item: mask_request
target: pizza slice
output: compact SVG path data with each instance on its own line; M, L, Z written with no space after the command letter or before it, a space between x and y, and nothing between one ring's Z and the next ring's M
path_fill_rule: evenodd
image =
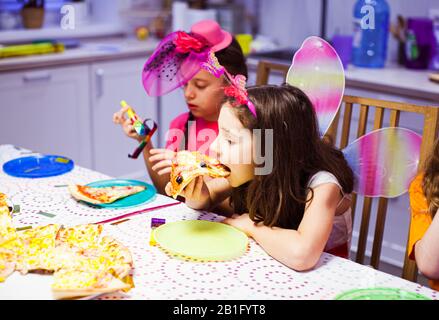
M77 200L81 200L93 204L107 204L115 202L115 201L135 194L143 191L146 189L145 186L122 186L100 187L93 187L82 185L69 185L68 189L73 197Z
M3 243L0 247L0 282L5 281L7 277L11 275L15 270L19 258L23 253L23 248L22 243L17 239L16 239Z
M30 229L18 232L18 238L22 251L17 261L16 269L23 274L30 272L52 272L58 269L58 265L55 258L56 257L55 244L56 236L61 226L54 224L44 226Z
M16 234L15 229L12 224L12 218L9 207L7 204L6 200L6 196L4 194L0 193L0 246L4 243L8 242L15 239L16 238Z
M89 270L91 271L83 270L62 269L54 273L54 282L52 285L52 290L54 298L59 299L77 298L81 297L97 295L122 290L128 290L131 288L131 284L123 281L114 276L111 271L101 270Z
M69 247L74 247L80 249L86 249L96 245L97 244L103 229L102 225L98 224L84 224L66 228L61 228L58 232L56 236L56 245L59 246L67 245Z
M130 290L134 285L130 271L132 270L133 262L129 249L113 238L108 236L104 236L97 242L93 245L79 251L72 247L62 245L57 248L71 255L69 259L64 259L61 269L55 272L54 277L54 283L52 287L53 294L56 299L76 298L80 297L97 295L121 290L126 292Z
M230 176L230 169L226 166L222 164L217 160L208 156L197 152L181 151L177 153L176 158L172 165L170 178L172 187L171 194L174 199L179 195L190 182L198 176L207 175L214 178L225 177Z

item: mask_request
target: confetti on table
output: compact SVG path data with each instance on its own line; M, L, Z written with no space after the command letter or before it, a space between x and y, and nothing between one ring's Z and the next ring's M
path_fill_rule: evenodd
M56 215L54 214L41 211L37 213L37 214L45 216L51 218L55 217Z

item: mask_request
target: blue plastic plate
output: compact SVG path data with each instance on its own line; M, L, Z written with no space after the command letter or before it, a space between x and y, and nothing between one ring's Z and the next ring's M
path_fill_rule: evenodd
M15 177L28 178L40 178L56 176L69 172L74 168L74 163L72 160L62 156L54 155L42 155L40 156L31 156L18 158L7 162L3 165L3 171L7 174Z
M147 188L143 191L138 193L118 200L112 203L106 204L91 204L89 205L105 208L113 208L118 209L132 207L147 203L154 200L156 196L157 192L154 186L141 181L134 180L116 179L110 180L103 180L94 182L86 185L92 187L100 187L123 186L144 186Z

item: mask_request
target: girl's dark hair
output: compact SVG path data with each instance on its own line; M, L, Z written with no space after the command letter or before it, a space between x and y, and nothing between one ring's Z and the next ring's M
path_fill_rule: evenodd
M439 139L437 139L434 146L433 151L427 162L423 180L423 191L426 197L429 208L429 213L434 217L436 213L439 209Z
M248 79L248 70L245 57L241 48L241 47L235 38L233 36L231 44L227 47L215 53L219 63L231 74L235 76L239 74L243 75ZM191 111L189 112L189 116L185 126L185 149L189 148L188 147L189 123L195 120L195 118Z
M234 190L231 199L236 212L240 214L248 212L251 219L257 223L261 222L267 226L275 226L288 229L297 229L303 217L305 207L312 199L306 200L310 178L319 171L328 171L336 177L342 188L344 193L349 194L353 189L353 173L344 157L342 152L323 141L320 137L316 115L312 104L306 95L298 88L286 84L279 86L265 86L253 87L248 89L249 98L256 107L257 119L252 115L247 106L238 106L233 108L238 118L246 129L262 129L262 142L261 150L265 150L264 130L273 129L273 145L271 149L273 160L273 168L270 174L257 176L250 182Z

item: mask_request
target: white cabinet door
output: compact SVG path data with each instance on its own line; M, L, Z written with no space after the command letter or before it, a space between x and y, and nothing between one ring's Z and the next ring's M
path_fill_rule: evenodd
M127 137L120 126L112 123L112 114L120 109L120 100L126 100L130 104L140 117L153 119L157 122L156 111L156 98L148 97L141 82L141 71L147 58L143 58L130 59L92 64L91 69L91 81L92 91L91 95L93 152L93 169L115 177L140 179L148 177L142 154L136 160L128 158L128 154L132 153L139 143Z
M89 108L89 75L87 65L70 67L50 69L38 69L27 71L0 74L0 144L12 144L30 149L37 152L48 154L57 154L69 157L78 164L90 168L91 162L90 125Z

